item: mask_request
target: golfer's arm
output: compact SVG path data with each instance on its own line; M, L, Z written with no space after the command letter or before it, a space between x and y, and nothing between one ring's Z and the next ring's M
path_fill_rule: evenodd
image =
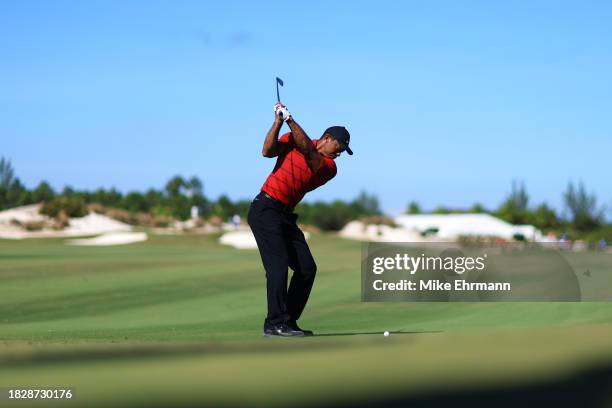
M293 138L297 148L304 156L309 166L313 172L316 172L319 168L322 162L322 156L316 149L312 141L300 126L291 117L286 121L291 130Z
M278 135L283 123L281 119L275 119L274 123L268 132L265 139L262 151L263 156L270 158L278 156L281 152L280 145L278 142Z

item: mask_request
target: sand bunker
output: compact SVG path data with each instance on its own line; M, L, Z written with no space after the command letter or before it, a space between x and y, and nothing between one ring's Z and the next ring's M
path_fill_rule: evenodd
M119 232L117 233L107 233L96 237L83 239L77 239L67 240L66 244L70 245L87 246L99 246L122 245L148 240L147 234L143 232Z
M222 235L218 241L222 244L232 246L238 249L256 249L257 245L253 234L250 229L242 229L240 230L228 232ZM310 236L308 232L304 232L305 238L309 239Z
M222 244L232 246L238 249L253 249L258 248L254 236L250 230L243 230L241 231L236 231L228 232L222 235L218 241Z

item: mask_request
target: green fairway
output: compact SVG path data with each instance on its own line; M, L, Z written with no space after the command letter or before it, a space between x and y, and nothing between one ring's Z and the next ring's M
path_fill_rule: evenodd
M56 239L0 242L0 387L73 387L76 405L100 406L193 404L283 406L287 395L297 395L302 403L346 402L409 397L458 390L482 391L491 388L561 381L590 368L607 368L612 362L612 303L361 303L360 298L360 243L316 233L310 243L319 267L312 296L300 324L321 336L298 339L262 339L261 328L265 314L265 278L257 250L237 250L219 245L214 236L152 236L148 242L116 247L71 247ZM577 273L583 287L594 287L612 278L612 254L601 253L569 253L565 256L577 272L589 269L590 277ZM392 333L389 339L381 335L385 329Z

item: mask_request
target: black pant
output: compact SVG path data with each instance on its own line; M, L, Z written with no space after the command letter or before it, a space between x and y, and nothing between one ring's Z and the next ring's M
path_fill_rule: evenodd
M297 226L296 221L298 216L280 202L267 197L261 192L252 202L249 210L248 221L255 237L266 273L268 314L265 321L269 324L285 323L298 320L304 309L313 285L316 272L316 265L302 232ZM288 266L294 271L287 290L288 272Z

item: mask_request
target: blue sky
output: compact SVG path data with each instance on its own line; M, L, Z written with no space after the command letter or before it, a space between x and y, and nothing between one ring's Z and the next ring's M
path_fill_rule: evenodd
M513 179L524 180L533 204L543 201L561 209L561 195L570 180L582 180L603 204L612 205L609 156L612 151L612 2L506 1L307 2L280 2L130 1L16 1L3 3L0 19L0 154L11 159L19 177L30 187L45 179L57 188L68 184L80 190L114 186L123 191L160 187L174 174L199 175L210 198L226 192L232 198L249 198L257 192L275 162L260 155L262 140L272 121L276 74L286 81L280 95L300 124L315 139L328 125L343 124L351 131L354 156L338 158L338 177L309 195L307 199L353 198L362 188L378 195L385 210L400 212L413 199L429 210L437 206L466 207L477 201L495 208L509 191Z

